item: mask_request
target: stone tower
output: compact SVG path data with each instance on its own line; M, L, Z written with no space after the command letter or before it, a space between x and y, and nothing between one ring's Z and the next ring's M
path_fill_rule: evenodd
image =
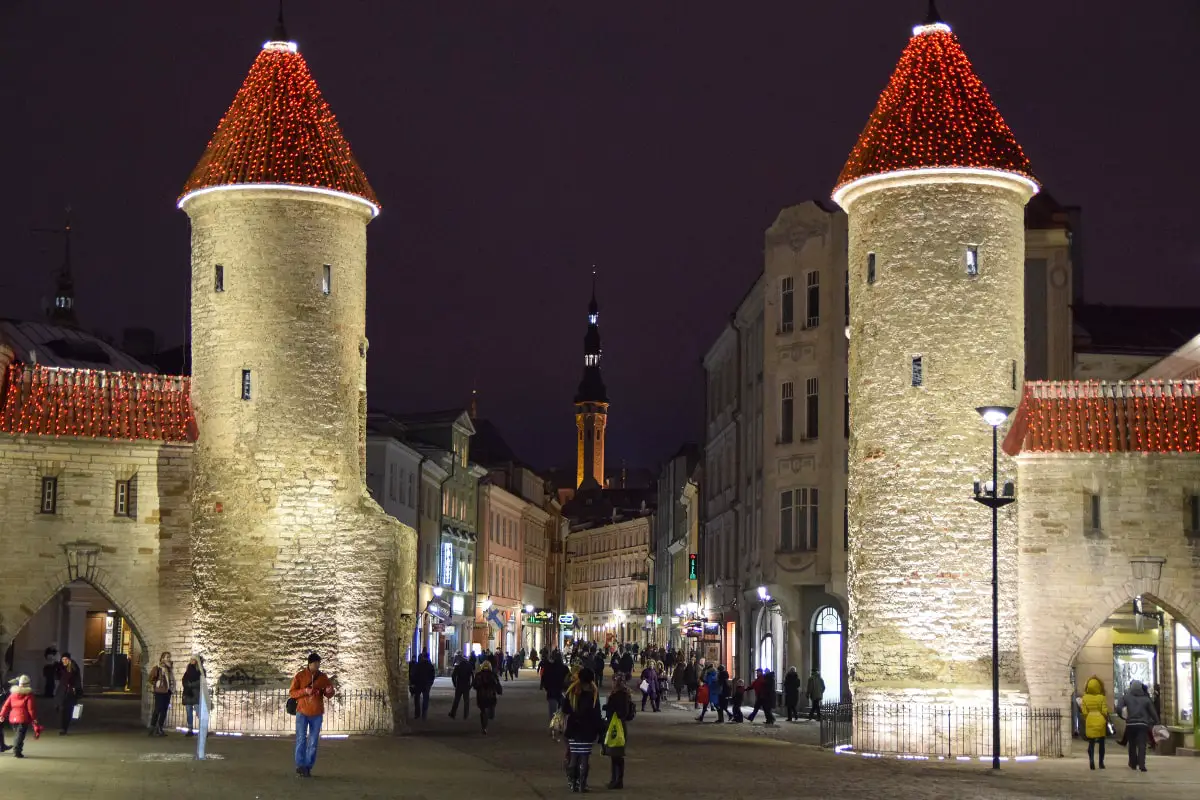
M299 52L282 29L282 22L264 46L178 200L191 222L193 403L199 431L193 458L192 538L196 639L207 658L210 676L229 678L244 674L266 681L289 679L314 649L343 688L387 690L399 717L401 648L411 635L416 597L416 533L385 514L365 493L361 464L366 398L366 226L379 212L378 202Z
M588 324L584 342L584 372L575 399L577 431L577 489L595 489L604 487L606 419L609 404L600 364L602 352L598 323L598 306L595 290L595 277L593 273L592 295L588 308Z
M1016 406L1023 369L1023 206L1038 189L1027 159L950 30L931 6L929 19L917 27L842 172L833 198L848 213L849 235L851 441L849 459L849 657L855 702L987 704L991 685L991 541L989 514L972 500L972 481L990 472L991 433L975 409L987 405ZM1000 546L1002 686L1013 702L1021 688L1016 639L1015 514L1001 512ZM1001 480L1016 476L1007 458L1001 464Z

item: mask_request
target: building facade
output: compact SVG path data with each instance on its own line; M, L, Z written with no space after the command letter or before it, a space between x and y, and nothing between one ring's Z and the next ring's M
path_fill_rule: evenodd
M651 518L648 514L637 518L571 531L567 541L566 568L568 577L567 609L578 621L578 638L603 644L636 643L645 644L644 616L646 612L648 588L647 560L650 554Z
M524 550L523 538L526 501L495 484L486 482L480 489L481 514L484 524L484 535L480 541L481 582L478 588L482 622L486 623L486 647L491 650L513 653L521 647L522 636L521 632Z
M679 646L682 632L677 616L671 612L681 604L696 599L694 588L690 593L682 590L687 586L679 582L677 573L680 569L685 579L688 569L686 555L681 562L677 555L688 545L688 510L684 494L685 487L696 477L701 454L699 446L690 443L684 445L663 466L657 482L658 499L653 521L654 566L650 594L653 603L647 610L647 623L653 628L651 638L655 644Z

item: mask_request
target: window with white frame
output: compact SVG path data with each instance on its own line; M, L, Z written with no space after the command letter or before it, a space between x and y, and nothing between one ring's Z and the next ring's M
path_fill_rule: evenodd
M819 271L814 270L806 273L806 328L813 328L818 326L820 321L820 308Z
M39 509L41 514L55 514L57 507L57 492L58 478L54 476L42 476L40 482L40 502Z
M137 515L136 489L137 487L136 476L130 478L117 481L115 488L114 511L115 516L127 517L136 519Z
M811 551L817 549L818 537L818 489L814 487L804 487L780 492L780 537L779 550L784 551Z
M780 286L780 332L787 333L793 331L795 311L794 306L794 280L792 276L786 276L781 279Z
M794 417L795 413L794 406L794 383L788 380L781 385L780 425L779 430L779 441L784 444L793 441L794 431Z

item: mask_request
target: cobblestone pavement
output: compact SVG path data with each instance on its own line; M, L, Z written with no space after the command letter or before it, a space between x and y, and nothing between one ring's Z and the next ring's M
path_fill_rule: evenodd
M194 742L179 735L153 740L129 720L129 701L92 700L84 723L68 737L48 736L28 743L26 760L0 755L0 790L8 797L44 800L173 800L201 798L272 800L297 797L439 799L487 795L489 799L558 797L567 794L561 768L563 749L546 735L547 709L530 672L506 687L488 737L480 735L477 716L449 720L449 688L443 678L437 682L428 720L413 722L413 736L323 740L312 781L293 775L290 740L223 737L209 740L214 760L192 761ZM707 798L749 798L771 800L800 797L954 798L1152 798L1156 800L1195 799L1200 778L1200 759L1150 757L1148 774L1132 772L1124 766L1124 753L1113 747L1107 771L1090 772L1083 757L1007 765L996 775L984 765L918 763L835 755L815 746L816 724L796 724L698 724L690 705L670 702L658 713L641 713L631 725L625 792L703 800ZM592 788L603 794L609 765L595 749Z

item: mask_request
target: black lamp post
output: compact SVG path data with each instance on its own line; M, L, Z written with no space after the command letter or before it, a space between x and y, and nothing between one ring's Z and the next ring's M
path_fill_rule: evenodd
M1000 738L999 650L998 641L998 512L1000 508L1015 502L1015 494L1011 483L1006 484L1003 496L998 492L998 429L1013 411L1012 407L986 406L975 409L992 429L992 479L989 487L985 486L982 492L979 482L974 483L974 499L991 509L992 523L992 709L993 769L1000 769Z

